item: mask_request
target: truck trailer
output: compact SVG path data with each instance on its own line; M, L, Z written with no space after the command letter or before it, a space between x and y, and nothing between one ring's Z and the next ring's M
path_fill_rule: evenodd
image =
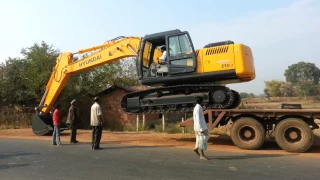
M232 122L232 126L230 130L231 141L239 148L249 150L256 150L261 148L265 141L268 135L277 142L280 148L288 152L297 153L303 153L309 150L312 145L314 144L315 136L313 132L314 129L319 129L319 125L315 123L315 119L320 119L320 109L304 109L297 107L293 109L282 106L282 109L220 109L222 110L213 109L205 110L204 113L209 130L225 125L230 121ZM184 127L193 126L193 119L192 117L181 123L180 122L180 127Z

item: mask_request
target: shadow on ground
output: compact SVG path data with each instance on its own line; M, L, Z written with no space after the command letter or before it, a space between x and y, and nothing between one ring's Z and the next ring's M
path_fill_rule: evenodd
M176 147L174 146L123 146L113 147L115 146L111 147L104 147L102 146L103 149L100 150L106 150L121 149L131 149L135 148L139 149L144 148L159 148L172 147Z
M218 137L210 137L208 144L214 145L218 145L235 146L230 137L228 136L222 136ZM282 150L275 141L271 139L267 139L264 144L260 149L261 150ZM306 153L320 153L320 147L319 143L315 143ZM195 142L195 137L193 138L171 138L171 140L175 140L179 142Z
M105 131L102 133L115 134L132 134L136 135L141 134L150 134L150 132L148 131L140 131L142 132L131 131L127 132L123 131L125 132L119 131ZM78 130L77 135L82 134L89 134L91 135L92 130L80 129L81 130L86 130L87 132L80 131L80 133ZM70 130L66 130L62 132L59 134L62 136L70 136L71 132L70 134Z
M300 155L298 154L290 154L286 155L282 154L243 154L245 155L229 156L207 156L211 159L224 160L240 160L247 159L264 158L273 158L274 156L274 158L286 156Z
M0 155L0 159L8 159L14 157L26 156L31 155L38 155L41 153L33 153L17 152L11 152L7 153L1 153ZM20 167L28 166L31 164L22 164L10 163L8 164L1 164L0 166L0 170L15 168Z
M0 170L8 169L12 168L21 167L28 166L31 164L9 164L5 165L0 165Z
M177 147L174 145L160 145L152 146L144 145L146 146L138 145L125 145L126 141L109 141L110 142L102 142L101 141L100 146L104 148L103 149L107 150L112 149L120 149L137 148L162 148L173 147ZM79 142L75 144L68 143L64 144L61 145L64 146L73 146L82 145L84 144L89 146L87 147L91 147L91 142ZM112 147L104 146L109 144L114 145L114 144L118 144L122 146ZM131 141L127 141L128 142L133 142Z
M8 153L1 153L0 155L0 159L7 159L12 157L21 156L34 155L38 155L41 153L32 153L18 152L12 152Z

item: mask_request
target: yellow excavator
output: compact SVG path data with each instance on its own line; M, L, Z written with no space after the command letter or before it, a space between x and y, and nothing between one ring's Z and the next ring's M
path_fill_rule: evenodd
M137 92L129 93L123 96L121 102L121 107L125 113L157 113L161 114L169 112L191 112L195 104L195 97L199 96L203 97L205 109L229 109L236 108L241 102L239 93L225 86L225 84L247 82L255 79L255 72L253 55L250 47L240 43L237 44L230 40L221 42L209 43L201 49L195 50L190 35L187 31L182 31L178 29L147 35L143 37L137 37L131 36L127 37L121 36L108 41L102 45L80 50L77 53L65 52L59 55L50 78L46 86L45 92L36 111L32 121L33 132L37 135L43 135L52 132L52 119L50 112L61 91L64 87L71 75L85 71L106 64L129 57L135 57L137 74L142 85L153 86L150 89ZM74 54L81 54L94 51L92 54L77 61L73 61Z

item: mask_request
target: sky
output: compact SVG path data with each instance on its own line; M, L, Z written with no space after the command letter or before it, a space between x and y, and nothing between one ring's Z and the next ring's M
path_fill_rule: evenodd
M261 95L265 86L264 81L275 80L285 80L284 71L290 65L302 61L315 63L320 69L320 0L271 0L267 1L239 0L222 1L218 0L199 0L195 1L179 0L166 0L158 1L138 0L39 0L1 0L0 5L0 62L4 62L8 57L21 57L20 49L44 41L62 51L74 52L81 49L102 44L108 40L120 36L140 36L168 30L177 29L188 31L192 38L195 48L201 48L209 43L227 40L245 44L251 47L254 57L254 63L256 71L256 79L250 82L228 85L233 89L240 92L249 92Z

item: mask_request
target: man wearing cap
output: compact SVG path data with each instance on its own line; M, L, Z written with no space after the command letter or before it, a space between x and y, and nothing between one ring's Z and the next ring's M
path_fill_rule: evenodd
M99 103L99 97L95 97L94 99L94 103L91 107L91 126L93 127L92 132L92 146L91 148L95 150L99 149L103 149L101 148L100 147L100 142L102 134L103 123L103 119L101 107Z
M75 105L76 100L74 99L71 103L71 107L70 105L67 121L67 125L69 125L71 130L70 144L71 143L77 143L78 141L76 140L77 122L79 121L78 116L79 118L77 109Z

